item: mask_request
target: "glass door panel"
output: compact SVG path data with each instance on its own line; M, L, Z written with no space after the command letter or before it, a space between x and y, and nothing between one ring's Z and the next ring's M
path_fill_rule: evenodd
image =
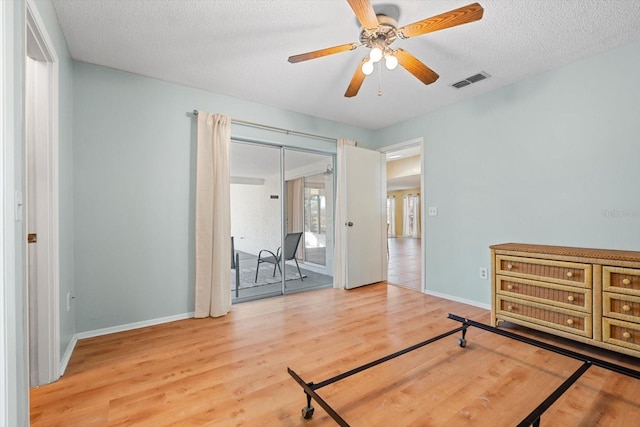
M230 191L231 213L232 255L231 286L232 302L239 302L283 294L282 276L276 263L282 237L282 227L281 190L282 186L281 169L281 148L257 144L232 141L230 149L230 170L231 180Z
M333 235L334 189L333 156L291 149L284 149L285 191L286 196L285 211L285 228L286 234L302 233L300 241L295 250L295 256L287 261L284 288L286 293L306 289L333 286Z

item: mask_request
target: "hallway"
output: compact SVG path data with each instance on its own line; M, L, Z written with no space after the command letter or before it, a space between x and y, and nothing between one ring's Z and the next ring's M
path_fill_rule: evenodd
M421 291L421 239L410 238L406 237L397 237L393 238L388 238L389 249L388 270L388 274L387 279L388 283L410 289Z

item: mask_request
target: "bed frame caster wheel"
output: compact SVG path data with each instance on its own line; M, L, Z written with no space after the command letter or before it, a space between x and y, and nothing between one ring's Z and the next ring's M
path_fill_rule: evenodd
M458 345L463 348L466 347L467 342L466 339L462 338L458 339Z
M314 408L311 406L306 407L302 408L302 417L305 419L310 419L312 418L314 413Z

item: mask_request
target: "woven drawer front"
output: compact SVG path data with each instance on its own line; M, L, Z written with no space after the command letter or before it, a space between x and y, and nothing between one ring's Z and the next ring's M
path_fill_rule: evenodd
M640 323L640 297L615 293L603 292L603 314L604 316L632 322L636 322Z
M592 287L592 268L591 264L584 264L560 261L499 255L496 255L496 274L514 276L546 281L573 286L588 287Z
M608 291L640 296L640 269L625 268L608 266L603 266L603 290Z
M529 301L507 298L498 295L496 299L497 305L496 313L502 317L506 318L511 317L577 335L590 338L592 337L592 318L588 313L566 310L554 307Z
M608 343L640 351L640 325L632 323L611 319L603 318L603 340Z
M496 276L496 293L501 294L556 306L579 311L591 312L592 302L592 291L588 289L562 285L554 284L519 278L503 276Z

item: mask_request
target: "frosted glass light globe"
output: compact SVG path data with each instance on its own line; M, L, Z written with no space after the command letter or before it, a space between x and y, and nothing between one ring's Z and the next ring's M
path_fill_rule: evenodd
M387 55L385 59L385 65L387 69L392 70L396 68L398 64L398 60L395 56L391 55Z
M372 62L376 62L380 61L383 55L381 48L375 47L372 49L371 49L369 57Z
M374 67L373 63L370 59L369 61L367 61L363 64L361 69L362 71L365 75L369 75L373 73Z

